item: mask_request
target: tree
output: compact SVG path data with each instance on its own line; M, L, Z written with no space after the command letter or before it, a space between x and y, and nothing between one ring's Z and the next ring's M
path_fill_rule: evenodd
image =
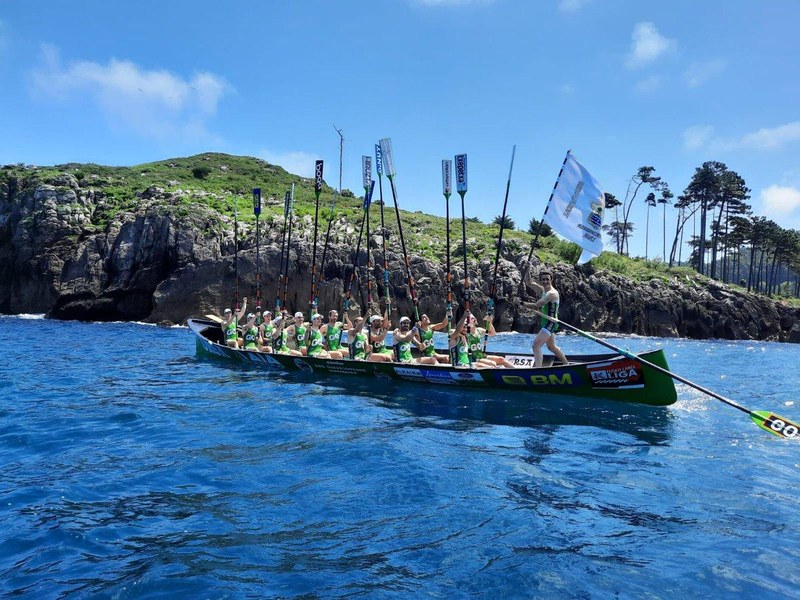
M505 220L501 215L498 215L493 218L492 225L497 225L498 227L502 225L504 229L511 230L516 229L516 224L514 220L508 215L505 216Z
M654 193L650 192L646 197L645 201L647 205L646 227L645 240L645 260L648 260L649 236L649 216L650 208L656 206L656 198Z
M661 177L652 175L656 168L649 166L641 166L631 178L626 192L626 196L622 203L623 211L623 218L621 223L615 224L614 229L621 233L622 237L618 240L617 252L621 254L628 252L628 239L635 227L629 225L630 210L639 191L643 185L648 185L654 190L658 190L662 184Z
M666 207L674 196L668 186L664 185L661 191L661 196L658 200L658 203L663 205L663 214L662 243L662 262L666 263Z
M532 218L529 222L528 232L532 235L537 235L537 233L542 237L547 237L552 235L553 231L551 227L546 223L542 219L542 221ZM539 228L541 222L541 230Z
M630 237L635 227L634 223L630 222L626 224L622 221L618 221L618 220L602 227L608 233L609 237L613 242L616 248L622 247L623 241Z

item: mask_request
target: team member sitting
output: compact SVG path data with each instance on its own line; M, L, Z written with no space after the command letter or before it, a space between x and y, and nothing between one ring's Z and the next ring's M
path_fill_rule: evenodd
M394 359L394 354L392 350L385 345L385 339L388 333L388 328L392 325L386 314L382 318L379 314L370 316L370 326L367 332L367 336L368 342L373 351L368 355L367 360L371 362L392 362Z
M477 326L477 318L472 314L467 331L467 336L469 347L470 357L474 366L478 363L491 367L501 367L514 368L515 366L503 357L496 355L488 355L483 352L481 345L481 339L486 333L486 329ZM488 335L491 336L497 335L493 325L493 315L487 318L488 324Z
M411 349L413 341L416 332L411 328L411 319L406 316L402 316L399 323L399 328L393 331L393 341L395 352L395 357L398 362L405 363L415 362Z
M414 329L414 342L423 355L416 360L421 364L429 364L433 365L442 363L445 364L449 362L449 356L435 352L433 339L435 331L446 329L448 325L448 318L445 316L442 322L432 325L430 319L427 314L423 314Z
M450 332L449 339L449 346L451 355L453 358L452 365L461 368L471 367L468 349L467 330L467 321L470 317L469 311L465 311L455 328Z
M239 339L238 324L239 320L243 317L246 311L247 297L244 297L241 309L235 315L229 307L224 310L224 316L221 327L225 335L226 346L233 348L237 348L241 346L241 342Z
M324 337L328 353L330 358L339 359L343 359L344 353L341 344L341 336L343 328L342 322L338 321L338 312L332 309L329 313L329 321L321 327L321 331Z
M324 358L330 358L329 354L323 347L324 336L320 330L322 323L322 315L318 314L312 315L311 326L307 333L308 334L307 345L307 354L309 357Z
M369 346L366 333L364 333L363 328L365 321L364 317L358 316L355 320L352 327L348 331L348 342L350 349L350 357L355 360L367 360L367 356L371 349ZM346 318L349 322L349 318L346 314Z
M287 330L289 347L299 352L303 355L306 355L307 351L306 340L307 328L303 318L303 313L298 311L294 315L294 320L292 324L288 326Z
M262 351L272 353L273 351L273 343L278 335L276 326L277 320L273 321L271 311L266 310L262 314L262 323L258 329L262 339Z
M256 323L256 315L250 312L247 316L247 320L244 327L243 346L244 350L252 350L259 351L261 344L261 338L259 334L259 330L255 323Z

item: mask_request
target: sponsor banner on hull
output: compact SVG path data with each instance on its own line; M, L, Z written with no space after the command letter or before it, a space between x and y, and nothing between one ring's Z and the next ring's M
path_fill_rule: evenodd
M641 364L636 361L629 359L620 360L594 365L587 368L591 382L592 388L644 388L644 375L642 369Z
M559 388L574 387L580 387L584 382L576 370L549 370L545 369L525 370L515 373L510 369L507 370L498 370L494 371L494 378L497 383L505 386L536 387L555 387Z
M431 383L449 385L485 383L480 374L467 371L454 371L424 368L402 367L394 367L395 373L403 379L413 381L426 381Z

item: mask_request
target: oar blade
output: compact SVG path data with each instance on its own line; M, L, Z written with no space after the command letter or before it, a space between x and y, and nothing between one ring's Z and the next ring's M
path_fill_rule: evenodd
M751 411L750 415L752 420L761 428L775 435L791 439L796 439L800 440L800 425L797 424L785 418L768 411Z

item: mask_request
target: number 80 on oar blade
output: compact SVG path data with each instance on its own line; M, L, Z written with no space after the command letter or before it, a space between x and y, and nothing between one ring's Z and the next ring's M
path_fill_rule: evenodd
M773 434L791 439L800 439L800 426L784 418L767 411L753 411L750 416L756 424L763 429Z

